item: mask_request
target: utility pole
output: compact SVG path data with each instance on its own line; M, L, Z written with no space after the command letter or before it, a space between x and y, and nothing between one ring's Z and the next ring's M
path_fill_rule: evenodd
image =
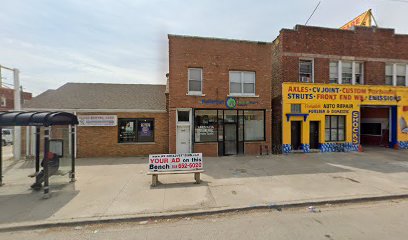
M21 92L19 76L19 70L15 68L13 69L14 83L14 110L17 111L21 111ZM14 129L14 140L13 144L14 148L13 150L14 154L14 159L16 160L20 160L21 156L21 127L19 126L15 126Z
M21 111L21 92L19 76L19 70L15 68L10 68L0 65L0 82L2 82L1 79L1 70L2 68L13 72L14 84L14 110L17 111ZM14 128L13 141L13 151L14 159L16 160L20 160L21 156L21 127L19 126L15 126Z

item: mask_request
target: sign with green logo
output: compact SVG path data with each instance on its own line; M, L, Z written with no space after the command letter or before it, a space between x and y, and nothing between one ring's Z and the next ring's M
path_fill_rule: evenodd
M237 104L235 98L231 97L228 97L226 100L226 107L229 109L233 109L235 108Z

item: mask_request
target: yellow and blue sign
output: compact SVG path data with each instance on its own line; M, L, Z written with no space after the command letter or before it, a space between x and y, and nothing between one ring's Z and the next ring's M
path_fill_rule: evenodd
M282 130L283 128L282 140L284 152L292 151L291 144L291 121L301 121L301 142L302 146L308 146L310 143L310 121L319 121L319 142L321 151L351 151L358 150L361 134L361 107L368 106L388 106L395 113L391 120L390 132L395 126L395 138L391 141L394 145L398 144L400 148L408 148L408 87L356 85L323 84L301 83L293 83L285 82L282 88ZM345 116L345 141L335 142L326 141L326 116L331 116L334 115L341 115ZM300 105L300 112L293 113L291 108L292 104Z

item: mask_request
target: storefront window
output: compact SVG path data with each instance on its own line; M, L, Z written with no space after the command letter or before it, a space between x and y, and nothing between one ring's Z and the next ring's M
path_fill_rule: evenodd
M154 119L118 119L119 133L118 143L143 142L154 142Z
M326 116L325 123L325 141L327 142L340 141L345 141L345 116Z
M217 114L217 110L196 110L195 113L195 142L216 142L217 140L217 130L218 126L217 121L218 123Z
M218 139L219 141L223 141L223 110L218 110Z
M244 118L245 120L244 125L244 129L245 141L250 141L259 140L263 141L265 139L264 136L264 129L265 125L264 116L264 111L251 111L247 110L249 111L244 111Z

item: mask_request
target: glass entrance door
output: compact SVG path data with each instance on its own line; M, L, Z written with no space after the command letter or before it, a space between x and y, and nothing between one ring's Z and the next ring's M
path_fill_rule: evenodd
M235 123L224 123L224 155L236 155L237 153L237 124Z

